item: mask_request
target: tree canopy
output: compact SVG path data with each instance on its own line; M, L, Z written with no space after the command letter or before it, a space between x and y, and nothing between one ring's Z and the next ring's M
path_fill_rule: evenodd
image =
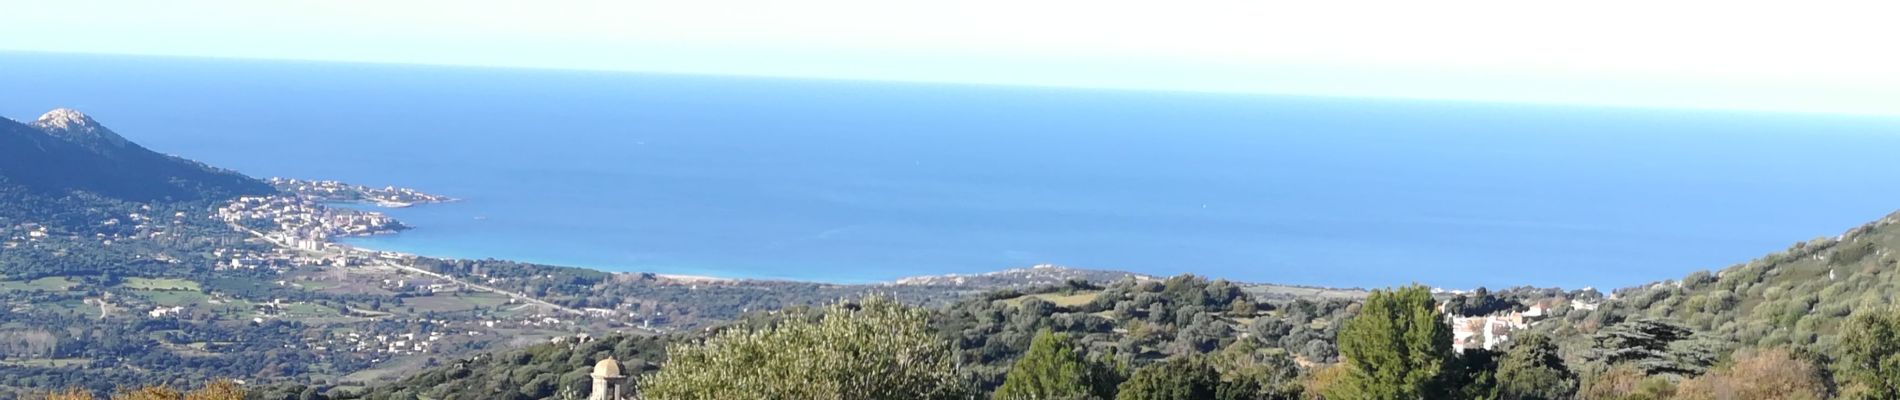
M1451 344L1451 328L1438 310L1429 290L1423 286L1416 285L1399 289L1374 291L1364 302L1358 314L1348 321L1338 334L1338 347L1349 373L1326 394L1328 399L1411 399L1444 397L1446 389L1442 383L1452 357Z
M870 297L859 303L840 303L827 308L817 322L792 318L773 326L761 328L731 328L699 343L682 344L669 347L670 360L640 386L643 398L657 400L796 399L962 399L968 395L968 383L957 370L951 344L938 340L927 328L927 311L911 308L884 297Z
M1900 398L1900 310L1888 309L1884 310L1868 310L1854 315L1850 320L1841 341L1838 370L1848 383L1844 392L1853 398L1890 399Z
M1503 400L1547 400L1566 399L1574 395L1578 384L1576 376L1564 363L1558 352L1558 348L1547 336L1540 334L1521 336L1499 362L1496 377L1499 398Z
M1114 397L1113 384L1101 385L1096 382L1115 378L1101 376L1102 368L1095 368L1076 347L1069 335L1044 330L1038 333L1028 351L1012 365L1003 383L995 392L993 398L1001 400L1110 399Z
M1215 369L1203 356L1194 355L1176 357L1138 369L1119 388L1116 400L1194 400L1215 398L1221 382L1219 373Z

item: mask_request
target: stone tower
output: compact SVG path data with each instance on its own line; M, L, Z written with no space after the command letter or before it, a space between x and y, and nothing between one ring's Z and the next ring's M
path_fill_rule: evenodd
M621 365L613 357L598 361L590 375L593 380L592 391L587 400L624 400L623 390L627 377L622 374Z

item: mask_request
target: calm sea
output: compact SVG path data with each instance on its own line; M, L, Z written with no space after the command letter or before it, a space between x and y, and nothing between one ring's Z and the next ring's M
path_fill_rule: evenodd
M927 274L979 272L1044 263L1166 274L1186 272L1250 281L1369 287L1419 282L1444 287L1543 285L1618 287L1739 263L1808 238L1833 235L1900 207L1900 119L1733 112L1601 108L460 68L0 53L0 115L29 120L50 107L76 107L147 147L260 176L338 179L374 185L402 185L467 199L463 202L389 211L418 229L400 235L351 241L367 247L453 257L513 259L611 270L858 282Z

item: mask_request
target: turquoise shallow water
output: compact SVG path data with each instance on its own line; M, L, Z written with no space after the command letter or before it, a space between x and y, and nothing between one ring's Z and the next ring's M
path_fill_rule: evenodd
M1869 117L1512 105L425 67L0 53L0 115L24 120L55 106L77 107L146 146L260 176L339 179L375 185L396 184L459 197L467 201L389 211L418 229L394 236L352 240L364 246L439 256L508 258L615 270L860 282L923 274L975 272L1046 263L1162 274L1189 272L1243 280L1347 286L1378 286L1417 282L1450 287L1519 285L1624 286L1725 266L1814 237L1833 235L1900 207L1894 151L1900 148L1900 120Z

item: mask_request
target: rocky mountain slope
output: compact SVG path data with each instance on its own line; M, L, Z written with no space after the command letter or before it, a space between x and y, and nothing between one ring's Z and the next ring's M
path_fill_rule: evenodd
M0 181L0 185L15 186L22 191L38 194L59 196L79 192L110 198L135 201L168 200L180 201L218 199L241 195L270 193L275 190L263 182L231 171L216 168L174 156L157 153L125 139L83 113L64 108L50 111L29 124L0 118Z

